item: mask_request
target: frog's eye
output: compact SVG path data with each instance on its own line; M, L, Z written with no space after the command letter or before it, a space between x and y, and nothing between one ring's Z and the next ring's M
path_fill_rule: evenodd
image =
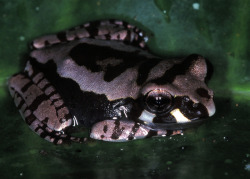
M145 98L145 102L149 110L154 113L162 113L168 111L171 107L173 103L173 99L170 93L169 93L165 90L160 89L156 89L147 93L147 94Z

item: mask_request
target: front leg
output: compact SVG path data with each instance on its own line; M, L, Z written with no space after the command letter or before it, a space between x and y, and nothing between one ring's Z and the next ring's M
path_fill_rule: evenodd
M9 88L11 95L14 99L15 103L19 110L23 118L32 130L43 138L47 140L56 144L69 143L73 141L76 142L81 142L85 139L74 137L64 134L64 130L66 129L74 123L72 117L69 112L68 108L64 104L64 102L59 95L56 90L49 82L44 76L42 72L36 72L28 62L26 72L15 75L8 80Z
M94 139L112 142L125 142L131 140L146 138L152 137L155 136L166 136L180 134L183 132L180 130L161 130L163 129L157 130L153 130L140 123L137 123L133 121L125 120L105 120L95 124L92 128L91 132L90 137Z

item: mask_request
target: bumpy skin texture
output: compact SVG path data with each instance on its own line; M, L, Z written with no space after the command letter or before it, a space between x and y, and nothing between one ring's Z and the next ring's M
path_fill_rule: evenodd
M109 21L96 21L53 35L44 36L33 41L33 50L28 61L24 72L14 75L9 81L9 90L22 116L31 129L47 140L56 144L71 142L84 142L86 138L71 137L68 133L78 126L83 125L92 129L89 137L100 140L119 142L142 138L180 134L182 129L201 123L203 119L213 115L215 111L213 100L213 92L204 82L207 72L206 60L201 55L191 55L183 59L177 59L165 60L149 53L145 44L146 37L144 32L133 26L121 21L111 20Z

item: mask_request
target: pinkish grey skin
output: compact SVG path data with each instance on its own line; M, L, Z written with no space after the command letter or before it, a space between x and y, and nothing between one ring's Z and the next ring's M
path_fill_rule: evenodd
M134 26L122 21L109 20L107 21L94 21L55 35L44 36L33 41L32 46L34 50L31 53L24 71L11 77L8 83L11 95L24 120L33 131L45 139L56 144L75 142L84 142L88 138L73 137L69 134L80 126L91 128L90 137L95 139L116 142L120 142L143 138L180 134L183 129L195 126L203 122L205 118L212 116L216 110L213 100L213 91L207 87L204 81L207 74L207 62L201 55L191 55L182 59L174 59L166 60L151 54L146 50L146 37L144 32Z
M152 130L148 127L147 126L140 123L139 122L137 123L133 121L123 120L104 120L93 125L90 137L96 139L112 142L124 142L132 140L139 139L147 137L157 136L159 137L173 135L180 134L183 132L180 130L161 130L163 129L156 130Z

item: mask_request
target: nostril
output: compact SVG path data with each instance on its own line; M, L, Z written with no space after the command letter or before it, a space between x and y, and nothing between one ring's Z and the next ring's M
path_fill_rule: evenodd
M209 95L208 90L207 90L203 88L198 88L196 91L199 96L209 99L211 99L211 96Z

